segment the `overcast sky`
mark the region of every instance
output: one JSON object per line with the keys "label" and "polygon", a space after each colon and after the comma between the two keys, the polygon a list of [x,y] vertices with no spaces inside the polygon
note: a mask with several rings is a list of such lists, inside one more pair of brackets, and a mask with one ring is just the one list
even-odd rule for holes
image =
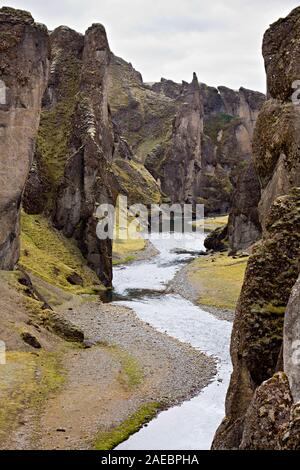
{"label": "overcast sky", "polygon": [[286,15],[300,3],[292,0],[104,0],[6,0],[0,4],[30,10],[37,22],[43,22],[51,29],[63,24],[83,33],[92,23],[101,22],[106,28],[111,49],[115,54],[132,63],[142,74],[145,82],[159,81],[162,77],[181,82],[181,80],[191,81],[193,70],[197,73],[199,81],[215,86],[222,85],[237,89],[241,86],[265,92],[265,75],[261,52],[262,37],[269,24]]}

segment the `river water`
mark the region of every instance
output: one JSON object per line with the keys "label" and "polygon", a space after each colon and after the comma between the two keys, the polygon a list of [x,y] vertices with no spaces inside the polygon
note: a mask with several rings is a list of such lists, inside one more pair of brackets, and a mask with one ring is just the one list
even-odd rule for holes
{"label": "river water", "polygon": [[114,288],[118,303],[129,307],[134,310],[140,319],[150,324],[156,329],[191,345],[204,353],[217,359],[218,365],[218,371],[211,384],[204,388],[198,396],[168,410],[161,413],[145,427],[118,446],[116,450],[206,450],[210,448],[214,434],[224,415],[224,402],[231,372],[231,363],[229,353],[229,347],[232,324],[226,321],[219,319],[178,295],[169,294],[165,292],[166,286],[173,278],[180,268],[195,257],[197,252],[204,250],[204,234],[194,233],[178,238],[174,235],[167,234],[159,236],[154,236],[150,240],[160,253],[154,258],[149,260],[115,268],[114,273]]}

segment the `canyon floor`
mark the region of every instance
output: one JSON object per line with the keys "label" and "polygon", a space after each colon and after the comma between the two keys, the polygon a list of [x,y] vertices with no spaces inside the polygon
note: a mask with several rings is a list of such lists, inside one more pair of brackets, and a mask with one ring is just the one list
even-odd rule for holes
{"label": "canyon floor", "polygon": [[[44,346],[32,353],[32,349],[19,341],[19,332],[13,328],[10,332],[10,350],[7,354],[7,365],[1,368],[0,402],[1,406],[1,449],[68,449],[111,448],[161,410],[193,396],[209,383],[215,372],[214,361],[192,348],[155,330],[141,321],[128,308],[81,300],[76,298],[60,308],[59,313],[83,331],[86,338],[85,345],[65,342],[43,328],[32,325],[22,304],[21,294],[15,294],[7,287],[1,294],[1,307],[15,312],[8,322],[16,321],[17,329],[25,329]],[[6,337],[11,326],[6,325]]]}
{"label": "canyon floor", "polygon": [[[216,361],[196,349],[165,334],[159,332],[147,323],[141,321],[132,310],[120,305],[102,303],[96,295],[66,292],[62,288],[48,284],[49,274],[41,280],[40,273],[31,273],[32,287],[43,293],[48,304],[52,305],[56,312],[53,320],[48,310],[42,310],[40,299],[36,299],[22,276],[22,272],[8,273],[1,272],[0,308],[3,313],[0,328],[1,337],[7,338],[7,365],[0,368],[0,449],[111,449],[150,420],[160,411],[194,397],[211,382],[216,372]],[[236,292],[241,286],[244,260],[233,260],[224,254],[199,257],[179,271],[168,290],[177,292],[197,304],[206,303],[205,308],[222,319],[232,320],[232,305],[237,299]],[[148,243],[139,242],[119,248],[116,258],[117,265],[124,258],[129,262],[150,259],[157,254],[156,249]],[[223,276],[224,263],[228,277],[225,293],[215,288],[218,277]],[[30,262],[32,248],[36,240],[31,231],[26,246],[26,262]],[[203,270],[203,281],[209,277],[216,280],[208,286],[200,279]],[[79,332],[84,334],[84,342],[75,340]],[[63,325],[56,326],[57,318],[64,321]],[[51,255],[48,242],[47,257]],[[205,298],[199,294],[205,290]]]}

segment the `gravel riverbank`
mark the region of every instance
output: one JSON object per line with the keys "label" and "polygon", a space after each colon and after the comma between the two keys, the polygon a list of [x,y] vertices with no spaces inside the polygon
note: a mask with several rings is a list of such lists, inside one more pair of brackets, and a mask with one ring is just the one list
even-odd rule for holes
{"label": "gravel riverbank", "polygon": [[81,328],[90,344],[104,344],[116,346],[136,360],[142,372],[143,380],[141,389],[136,388],[137,401],[152,400],[158,401],[168,406],[179,402],[193,396],[209,383],[216,371],[215,361],[192,347],[158,331],[149,325],[141,321],[133,311],[123,306],[95,303],[86,303],[77,308],[69,310],[66,316],[73,323]]}
{"label": "gravel riverbank", "polygon": [[233,322],[235,313],[234,310],[225,309],[217,308],[212,306],[202,305],[198,302],[200,286],[197,288],[192,284],[188,278],[191,268],[191,264],[189,263],[181,268],[172,280],[168,285],[167,290],[168,293],[173,293],[178,294],[190,301],[196,305],[212,314],[218,319]]}

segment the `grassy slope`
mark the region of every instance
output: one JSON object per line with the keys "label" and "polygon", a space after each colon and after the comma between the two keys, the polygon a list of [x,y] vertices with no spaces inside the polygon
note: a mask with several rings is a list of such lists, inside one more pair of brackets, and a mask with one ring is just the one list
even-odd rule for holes
{"label": "grassy slope", "polygon": [[8,431],[11,431],[16,425],[17,417],[27,409],[33,408],[36,419],[47,397],[61,386],[64,380],[57,354],[42,351],[35,353],[14,351],[7,353],[7,362],[5,367],[0,367],[0,443],[6,440]]}
{"label": "grassy slope", "polygon": [[228,309],[235,309],[242,285],[247,264],[248,258],[236,259],[228,257],[227,253],[221,253],[207,257],[201,257],[195,260],[190,266],[188,273],[188,279],[192,285],[196,290],[198,294],[198,303],[204,305]]}
{"label": "grassy slope", "polygon": [[[50,284],[72,293],[76,294],[87,293],[95,293],[103,288],[94,272],[88,268],[84,259],[72,240],[67,239],[59,232],[53,228],[44,216],[40,215],[29,215],[22,213],[21,255],[20,263],[26,270]],[[67,277],[75,272],[83,279],[83,286],[76,286],[72,285],[68,282]]]}
{"label": "grassy slope", "polygon": [[99,434],[95,442],[94,446],[96,450],[112,450],[119,444],[130,437],[133,434],[139,431],[140,428],[145,424],[150,421],[155,417],[160,406],[159,403],[153,402],[144,405],[135,413],[126,420],[121,424],[113,428],[109,431],[105,432]]}
{"label": "grassy slope", "polygon": [[[236,259],[229,257],[227,252],[223,253],[216,253],[210,256],[201,257],[193,261],[187,268],[187,273],[188,280],[198,295],[198,303],[204,305],[221,308],[230,309],[235,309],[242,285],[248,260],[248,258],[238,258]],[[204,228],[205,232],[210,232],[220,227],[224,227],[228,222],[228,215],[206,218],[204,222]]]}

